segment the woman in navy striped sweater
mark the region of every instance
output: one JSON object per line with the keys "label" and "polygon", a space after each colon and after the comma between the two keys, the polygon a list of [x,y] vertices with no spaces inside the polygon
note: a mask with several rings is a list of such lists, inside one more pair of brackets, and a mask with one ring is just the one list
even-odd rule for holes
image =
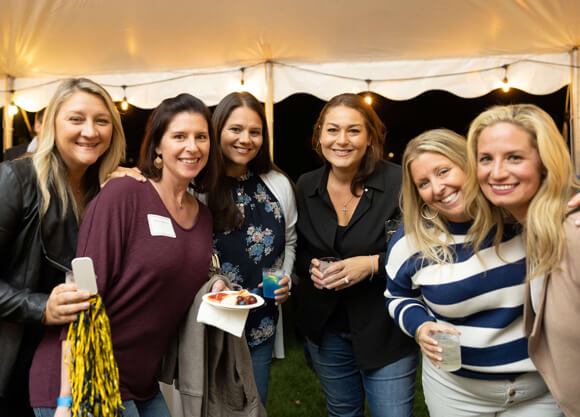
{"label": "woman in navy striped sweater", "polygon": [[[470,239],[472,222],[465,212],[463,190],[467,152],[465,138],[447,130],[439,129],[424,133],[410,142],[403,157],[403,182],[401,200],[404,224],[394,235],[389,248],[386,268],[388,275],[386,296],[389,312],[401,329],[418,342],[423,352],[423,386],[431,417],[472,416],[562,416],[561,412],[528,356],[522,313],[525,291],[525,249],[521,234],[508,224],[495,242],[491,231],[475,255]],[[461,369],[450,373],[440,370],[441,350],[432,336],[432,332],[460,333],[462,361]],[[483,196],[479,194],[480,204],[484,204]]]}

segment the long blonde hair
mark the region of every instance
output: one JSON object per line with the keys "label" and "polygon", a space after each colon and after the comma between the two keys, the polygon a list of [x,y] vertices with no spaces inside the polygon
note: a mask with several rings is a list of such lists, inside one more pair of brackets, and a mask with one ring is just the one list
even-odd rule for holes
{"label": "long blonde hair", "polygon": [[86,78],[72,78],[62,81],[53,96],[46,110],[38,148],[32,158],[42,199],[40,210],[41,217],[45,215],[51,203],[50,187],[54,189],[62,207],[62,217],[66,214],[67,208],[70,204],[78,221],[80,221],[80,210],[72,196],[68,181],[68,170],[59,153],[56,146],[56,137],[55,120],[62,103],[73,94],[80,91],[94,95],[102,99],[110,114],[112,119],[113,132],[110,146],[94,165],[94,176],[87,170],[83,183],[85,187],[85,203],[98,191],[99,184],[103,182],[108,174],[116,168],[125,156],[125,138],[119,114],[108,92],[98,84]]}
{"label": "long blonde hair", "polygon": [[[471,124],[468,135],[468,199],[476,193],[480,193],[477,178],[477,150],[479,136],[485,128],[501,122],[512,123],[529,133],[531,143],[537,150],[543,168],[542,173],[543,177],[539,187],[529,204],[526,217],[525,234],[528,279],[548,273],[557,266],[562,257],[566,243],[563,223],[567,210],[567,203],[573,194],[580,189],[580,184],[574,176],[570,155],[565,142],[551,117],[537,106],[529,104],[517,104],[519,105],[495,106],[479,115]],[[477,239],[483,239],[486,227],[493,222],[503,225],[506,220],[505,212],[494,206],[487,200],[485,206],[478,206],[469,199],[468,209],[475,219],[474,225],[480,225],[482,229],[476,230]]]}
{"label": "long blonde hair", "polygon": [[467,152],[465,138],[450,130],[444,129],[435,129],[424,132],[410,141],[405,149],[402,162],[403,174],[400,202],[406,234],[412,238],[418,250],[424,258],[437,263],[447,263],[452,262],[452,254],[448,246],[452,243],[452,237],[444,220],[437,216],[431,220],[424,219],[421,213],[425,203],[420,195],[411,173],[411,164],[422,154],[428,152],[437,153],[447,158],[459,168],[465,171],[465,163]]}

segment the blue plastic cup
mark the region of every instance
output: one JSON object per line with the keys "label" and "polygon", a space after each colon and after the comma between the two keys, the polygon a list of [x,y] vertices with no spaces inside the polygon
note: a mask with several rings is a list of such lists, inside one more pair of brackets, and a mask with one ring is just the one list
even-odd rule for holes
{"label": "blue plastic cup", "polygon": [[274,290],[275,291],[281,288],[279,283],[283,278],[284,274],[281,269],[273,268],[265,268],[262,270],[263,294],[264,298],[275,298]]}

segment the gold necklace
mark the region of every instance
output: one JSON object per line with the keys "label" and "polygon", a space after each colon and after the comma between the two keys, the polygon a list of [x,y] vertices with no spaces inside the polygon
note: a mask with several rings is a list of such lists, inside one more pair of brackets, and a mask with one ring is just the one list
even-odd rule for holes
{"label": "gold necklace", "polygon": [[187,190],[183,197],[181,201],[182,202],[177,201],[178,204],[180,209],[183,209],[184,207],[184,202],[186,202],[188,195]]}
{"label": "gold necklace", "polygon": [[[152,184],[157,191],[162,200],[164,200],[163,194],[164,196],[164,194],[161,188],[161,187],[158,186],[158,184],[152,181],[151,182]],[[176,199],[175,200],[180,210],[184,208],[184,202],[187,198],[187,190],[182,199],[181,202]]]}

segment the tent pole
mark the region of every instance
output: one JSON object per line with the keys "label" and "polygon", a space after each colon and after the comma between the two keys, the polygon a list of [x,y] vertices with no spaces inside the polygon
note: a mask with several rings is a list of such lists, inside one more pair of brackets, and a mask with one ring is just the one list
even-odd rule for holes
{"label": "tent pole", "polygon": [[579,101],[580,97],[580,85],[579,73],[580,59],[578,51],[578,47],[574,47],[570,52],[571,64],[571,70],[570,117],[571,134],[570,139],[572,160],[576,175],[580,175],[580,105]]}
{"label": "tent pole", "polygon": [[265,111],[267,124],[269,135],[270,158],[274,162],[274,129],[273,122],[274,118],[273,109],[273,62],[269,60],[265,62],[265,80],[266,84],[265,107]]}
{"label": "tent pole", "polygon": [[5,79],[4,86],[4,91],[8,91],[4,95],[3,119],[4,123],[3,130],[3,152],[7,149],[12,147],[13,141],[13,118],[9,114],[9,107],[11,103],[12,94],[8,92],[13,91],[14,85],[14,77],[7,75]]}

